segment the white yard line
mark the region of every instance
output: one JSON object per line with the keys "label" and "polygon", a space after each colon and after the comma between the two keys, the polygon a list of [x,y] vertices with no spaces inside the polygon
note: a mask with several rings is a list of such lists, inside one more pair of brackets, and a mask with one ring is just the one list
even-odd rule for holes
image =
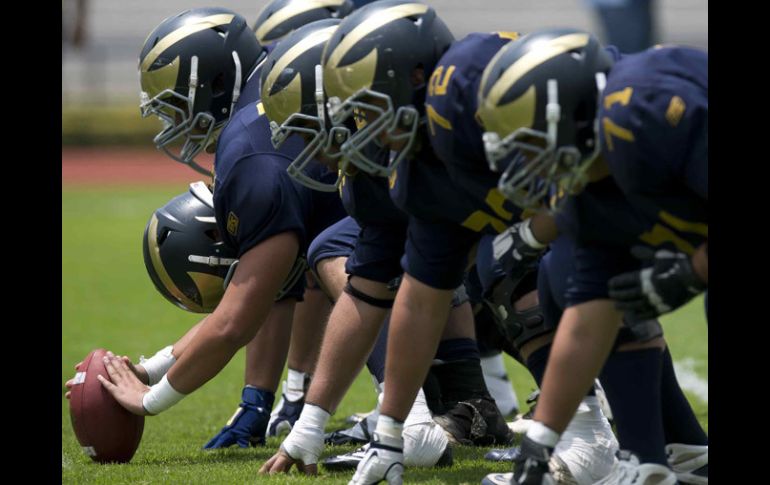
{"label": "white yard line", "polygon": [[681,388],[693,394],[706,404],[708,404],[708,380],[701,377],[695,372],[695,360],[691,358],[686,358],[680,361],[674,362],[675,372]]}

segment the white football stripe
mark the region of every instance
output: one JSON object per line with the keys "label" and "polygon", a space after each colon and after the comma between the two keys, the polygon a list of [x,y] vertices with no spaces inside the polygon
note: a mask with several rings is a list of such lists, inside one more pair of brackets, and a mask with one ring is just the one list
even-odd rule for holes
{"label": "white football stripe", "polygon": [[85,380],[86,376],[86,372],[77,372],[74,378],[74,384],[82,384]]}

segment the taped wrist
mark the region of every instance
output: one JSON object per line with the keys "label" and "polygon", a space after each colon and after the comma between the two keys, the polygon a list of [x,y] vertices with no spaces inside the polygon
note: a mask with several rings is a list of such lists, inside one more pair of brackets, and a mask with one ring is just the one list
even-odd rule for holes
{"label": "taped wrist", "polygon": [[324,428],[330,417],[330,414],[318,406],[306,402],[299,418],[294,425],[286,439],[281,443],[281,448],[287,455],[296,460],[301,460],[305,465],[316,464],[324,446]]}
{"label": "taped wrist", "polygon": [[352,286],[349,280],[348,280],[343,290],[346,293],[372,306],[388,309],[392,308],[393,304],[393,300],[389,299],[382,299],[373,297],[366,294],[357,289]]}
{"label": "taped wrist", "polygon": [[542,249],[547,246],[538,241],[535,237],[531,229],[531,219],[527,219],[521,223],[519,227],[519,234],[524,242],[529,246],[535,249]]}
{"label": "taped wrist", "polygon": [[151,415],[155,415],[169,408],[184,398],[185,395],[175,390],[170,384],[166,375],[164,375],[159,383],[152,386],[149,392],[145,393],[143,397],[142,404],[146,412]]}
{"label": "taped wrist", "polygon": [[173,347],[171,344],[159,351],[149,359],[145,359],[144,356],[140,356],[139,364],[144,368],[148,376],[150,386],[157,384],[168,371],[172,365],[176,362],[176,359],[172,353]]}

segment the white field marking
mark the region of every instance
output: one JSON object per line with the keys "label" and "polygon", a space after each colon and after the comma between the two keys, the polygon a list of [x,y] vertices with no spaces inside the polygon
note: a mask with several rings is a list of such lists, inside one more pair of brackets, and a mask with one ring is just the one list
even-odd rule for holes
{"label": "white field marking", "polygon": [[66,456],[64,452],[62,452],[62,469],[65,469],[70,468],[71,464],[71,460]]}
{"label": "white field marking", "polygon": [[696,363],[694,359],[688,357],[680,361],[674,362],[674,366],[676,375],[681,388],[693,394],[706,404],[708,404],[708,380],[700,377],[695,371],[695,367]]}

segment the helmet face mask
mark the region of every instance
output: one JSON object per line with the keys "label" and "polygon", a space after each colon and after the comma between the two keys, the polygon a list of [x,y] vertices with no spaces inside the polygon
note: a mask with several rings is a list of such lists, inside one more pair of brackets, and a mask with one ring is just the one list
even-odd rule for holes
{"label": "helmet face mask", "polygon": [[337,30],[328,41],[323,53],[324,89],[328,96],[328,111],[331,122],[336,126],[351,126],[355,123],[356,129],[341,147],[344,157],[361,171],[373,176],[390,177],[401,162],[414,150],[420,126],[424,123],[425,73],[430,73],[440,58],[455,39],[451,32],[430,6],[408,0],[381,0],[361,7],[341,22]]}
{"label": "helmet face mask", "polygon": [[[217,135],[224,123],[216,127],[216,121],[212,115],[207,112],[193,113],[194,99],[183,96],[171,89],[166,89],[151,99],[148,98],[147,93],[142,92],[142,101],[140,107],[142,118],[154,115],[160,119],[165,127],[154,137],[153,142],[171,158],[181,163],[188,165],[195,170],[205,175],[210,175],[209,171],[197,164],[194,159],[202,150],[215,143]],[[181,148],[176,153],[171,147],[182,142]]]}
{"label": "helmet face mask", "polygon": [[[371,175],[389,177],[408,153],[414,145],[420,123],[420,116],[416,108],[410,105],[402,106],[395,110],[390,96],[370,89],[361,89],[342,102],[336,97],[329,100],[330,119],[335,126],[339,126],[351,119],[355,121],[358,128],[340,148],[344,156],[359,169]],[[398,154],[390,158],[389,164],[385,166],[365,154],[364,149],[372,143],[381,147],[385,143],[398,147]]]}
{"label": "helmet face mask", "polygon": [[173,159],[189,166],[200,173],[211,176],[211,172],[195,162],[195,157],[203,150],[213,153],[218,135],[233,113],[243,85],[266,54],[243,17],[230,10],[219,8],[199,8],[188,10],[164,20],[148,36],[142,48],[139,59],[140,85],[140,112],[144,118],[155,114],[164,126],[154,138],[155,145]]}
{"label": "helmet face mask", "polygon": [[[593,136],[584,141],[585,145],[594,147],[593,151],[586,155],[574,144],[557,145],[560,114],[560,107],[557,100],[558,82],[551,78],[548,82],[549,92],[549,101],[546,107],[547,131],[540,131],[525,127],[519,128],[502,139],[494,132],[484,132],[483,137],[486,156],[491,171],[500,171],[506,159],[510,161],[502,172],[498,187],[502,194],[521,208],[537,209],[542,206],[543,201],[547,199],[551,210],[557,211],[569,195],[580,192],[587,182],[587,171],[600,152],[598,137],[598,120],[593,121]],[[597,80],[597,86],[602,87],[601,81]],[[604,73],[599,73],[598,77],[603,77]]]}
{"label": "helmet face mask", "polygon": [[[271,128],[271,142],[275,148],[280,148],[291,135],[302,137],[305,147],[291,162],[287,171],[297,182],[312,189],[327,192],[337,191],[341,183],[342,175],[347,167],[347,161],[343,159],[339,147],[349,138],[350,130],[343,126],[332,126],[325,111],[323,84],[323,71],[319,63],[324,45],[339,24],[339,19],[325,19],[313,22],[298,29],[282,40],[268,57],[261,75],[262,89],[262,100]],[[339,174],[333,183],[324,182],[309,175],[307,169],[314,163],[320,163]]]}
{"label": "helmet face mask", "polygon": [[292,162],[287,169],[288,173],[301,184],[315,190],[327,192],[338,191],[342,176],[338,176],[334,183],[325,183],[308,176],[304,170],[312,163],[334,164],[340,174],[346,172],[348,159],[343,159],[340,147],[350,136],[350,131],[344,126],[333,126],[328,132],[322,117],[305,115],[301,113],[294,113],[280,126],[271,121],[272,141],[274,147],[279,148],[289,136],[294,135],[302,137],[305,143],[305,147],[302,151]]}
{"label": "helmet face mask", "polygon": [[600,152],[598,114],[599,101],[612,60],[592,34],[572,29],[546,29],[530,34],[502,48],[485,69],[479,89],[479,105],[478,118],[485,129],[483,136],[485,152],[490,170],[501,173],[498,187],[502,194],[521,208],[538,208],[547,205],[555,212],[561,208],[568,195],[579,193],[588,181],[588,170]]}

